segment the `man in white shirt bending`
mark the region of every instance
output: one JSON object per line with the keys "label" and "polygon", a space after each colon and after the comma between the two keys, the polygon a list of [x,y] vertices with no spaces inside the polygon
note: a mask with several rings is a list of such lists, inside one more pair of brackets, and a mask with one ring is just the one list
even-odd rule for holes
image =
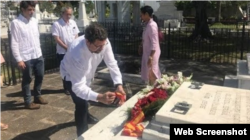
{"label": "man in white shirt bending", "polygon": [[[40,44],[40,40],[38,26],[38,21],[34,18],[32,16],[34,12],[36,3],[33,1],[21,1],[20,4],[21,14],[17,18],[12,21],[11,26],[11,47],[13,55],[17,62],[19,67],[22,71],[22,83],[21,85],[26,109],[39,109],[41,104],[47,104],[48,102],[44,100],[41,96],[41,89],[44,73],[44,59],[42,55]],[[34,102],[31,102],[31,97],[30,84],[32,80],[32,69],[35,75],[34,88]]]}
{"label": "man in white shirt bending", "polygon": [[[59,64],[63,58],[68,48],[68,47],[73,40],[78,37],[79,30],[74,20],[71,19],[71,18],[73,11],[71,7],[63,7],[61,11],[62,15],[62,17],[53,24],[52,29],[52,34],[57,44],[56,47],[57,53],[57,57]],[[69,91],[67,90],[64,81],[63,84],[64,91],[66,95],[70,95]]]}
{"label": "man in white shirt bending", "polygon": [[[125,93],[122,84],[122,76],[114,56],[111,45],[107,37],[107,32],[102,26],[97,23],[92,23],[87,27],[85,31],[85,35],[79,37],[73,41],[68,49],[66,54],[61,62],[60,68],[61,78],[65,79],[67,88],[71,94],[72,99],[75,104],[75,119],[78,137],[88,129],[88,122],[89,118],[88,105],[87,100],[90,100],[107,104],[111,104],[114,100],[117,95],[113,92],[97,93],[90,88],[91,81],[94,77],[97,67],[103,59],[109,69],[113,82],[116,88],[116,92],[124,94],[126,100]],[[123,102],[118,103],[121,105]]]}

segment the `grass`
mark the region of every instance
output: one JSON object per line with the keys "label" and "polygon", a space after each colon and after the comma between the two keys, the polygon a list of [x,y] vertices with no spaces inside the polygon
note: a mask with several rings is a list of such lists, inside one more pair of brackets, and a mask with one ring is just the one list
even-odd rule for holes
{"label": "grass", "polygon": [[[212,24],[208,24],[210,29],[214,28],[217,29],[223,29],[221,28],[226,29],[237,29],[241,27],[242,28],[243,23],[239,23],[237,27],[236,24],[224,25],[226,24],[220,23],[214,23]],[[194,28],[195,26],[195,24],[186,24],[186,26],[190,28]]]}

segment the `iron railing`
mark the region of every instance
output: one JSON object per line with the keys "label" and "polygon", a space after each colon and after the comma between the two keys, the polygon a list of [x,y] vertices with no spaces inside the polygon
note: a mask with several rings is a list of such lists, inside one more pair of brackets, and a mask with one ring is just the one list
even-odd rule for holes
{"label": "iron railing", "polygon": [[[238,59],[245,59],[246,53],[250,52],[250,30],[245,27],[245,23],[244,21],[241,27],[235,29],[221,28],[212,28],[210,29],[213,35],[213,38],[208,40],[198,40],[191,40],[189,36],[192,34],[193,28],[170,28],[170,26],[161,28],[161,31],[164,35],[164,40],[160,42],[161,52],[161,58],[174,59],[181,59],[199,61],[214,63],[227,63],[236,64]],[[142,39],[142,33],[143,29],[141,25],[132,25],[129,23],[123,23],[105,22],[101,23],[107,30],[109,39],[112,45],[113,51],[116,54],[133,55],[138,56],[138,47]],[[1,73],[3,77],[3,81],[5,85],[15,84],[21,81],[21,73],[17,66],[12,54],[10,47],[10,32],[8,32],[8,38],[1,38],[1,52],[5,58],[6,62],[2,64]],[[40,37],[41,46],[43,55],[45,59],[45,72],[49,72],[58,71],[59,64],[58,64],[56,56],[56,44],[50,32],[45,34],[41,34]],[[78,34],[83,36],[84,32],[84,28],[80,28],[81,33]]]}

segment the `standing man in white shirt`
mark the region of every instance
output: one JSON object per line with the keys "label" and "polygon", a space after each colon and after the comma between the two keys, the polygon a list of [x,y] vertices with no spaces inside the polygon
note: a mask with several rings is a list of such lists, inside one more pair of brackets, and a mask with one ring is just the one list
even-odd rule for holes
{"label": "standing man in white shirt", "polygon": [[[57,57],[59,64],[60,64],[68,48],[68,47],[73,40],[78,37],[79,30],[74,20],[71,19],[71,18],[73,11],[71,7],[63,7],[61,11],[62,17],[53,24],[52,29],[52,34],[57,44],[56,47],[57,53]],[[69,91],[67,90],[64,81],[63,84],[64,91],[66,95],[70,95]]]}
{"label": "standing man in white shirt", "polygon": [[[60,68],[61,78],[65,79],[67,88],[71,94],[72,99],[75,104],[75,119],[78,137],[88,129],[89,116],[87,100],[90,100],[107,104],[112,104],[116,96],[117,95],[113,92],[98,93],[92,90],[90,87],[91,82],[94,77],[97,67],[103,59],[109,69],[113,82],[116,88],[116,92],[123,93],[126,100],[126,95],[123,88],[122,83],[122,76],[114,56],[111,45],[107,37],[107,32],[102,26],[97,23],[92,23],[87,27],[85,31],[85,35],[80,36],[72,42],[65,55],[63,60],[61,62]],[[121,105],[123,102],[118,103]]]}
{"label": "standing man in white shirt", "polygon": [[[19,67],[22,71],[22,83],[21,85],[26,109],[39,109],[41,104],[47,104],[48,102],[44,100],[41,96],[41,89],[44,73],[44,60],[41,49],[40,44],[40,40],[38,26],[38,21],[34,18],[32,16],[34,12],[36,3],[33,1],[21,1],[20,6],[21,14],[17,18],[12,21],[11,26],[11,47],[13,55],[17,62]],[[35,75],[34,88],[34,102],[31,102],[31,97],[30,84],[32,80],[32,69]]]}

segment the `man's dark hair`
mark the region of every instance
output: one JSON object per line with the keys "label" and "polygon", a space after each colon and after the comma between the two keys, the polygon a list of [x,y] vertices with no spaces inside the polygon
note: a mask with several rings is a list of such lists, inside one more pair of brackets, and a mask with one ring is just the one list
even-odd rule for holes
{"label": "man's dark hair", "polygon": [[97,40],[103,41],[103,40],[107,39],[108,34],[107,33],[107,32],[103,26],[97,23],[91,23],[85,30],[85,37],[90,43],[94,43]]}
{"label": "man's dark hair", "polygon": [[36,2],[32,1],[21,1],[20,4],[20,9],[23,8],[23,9],[27,9],[29,7],[27,6],[35,7],[36,6]]}

